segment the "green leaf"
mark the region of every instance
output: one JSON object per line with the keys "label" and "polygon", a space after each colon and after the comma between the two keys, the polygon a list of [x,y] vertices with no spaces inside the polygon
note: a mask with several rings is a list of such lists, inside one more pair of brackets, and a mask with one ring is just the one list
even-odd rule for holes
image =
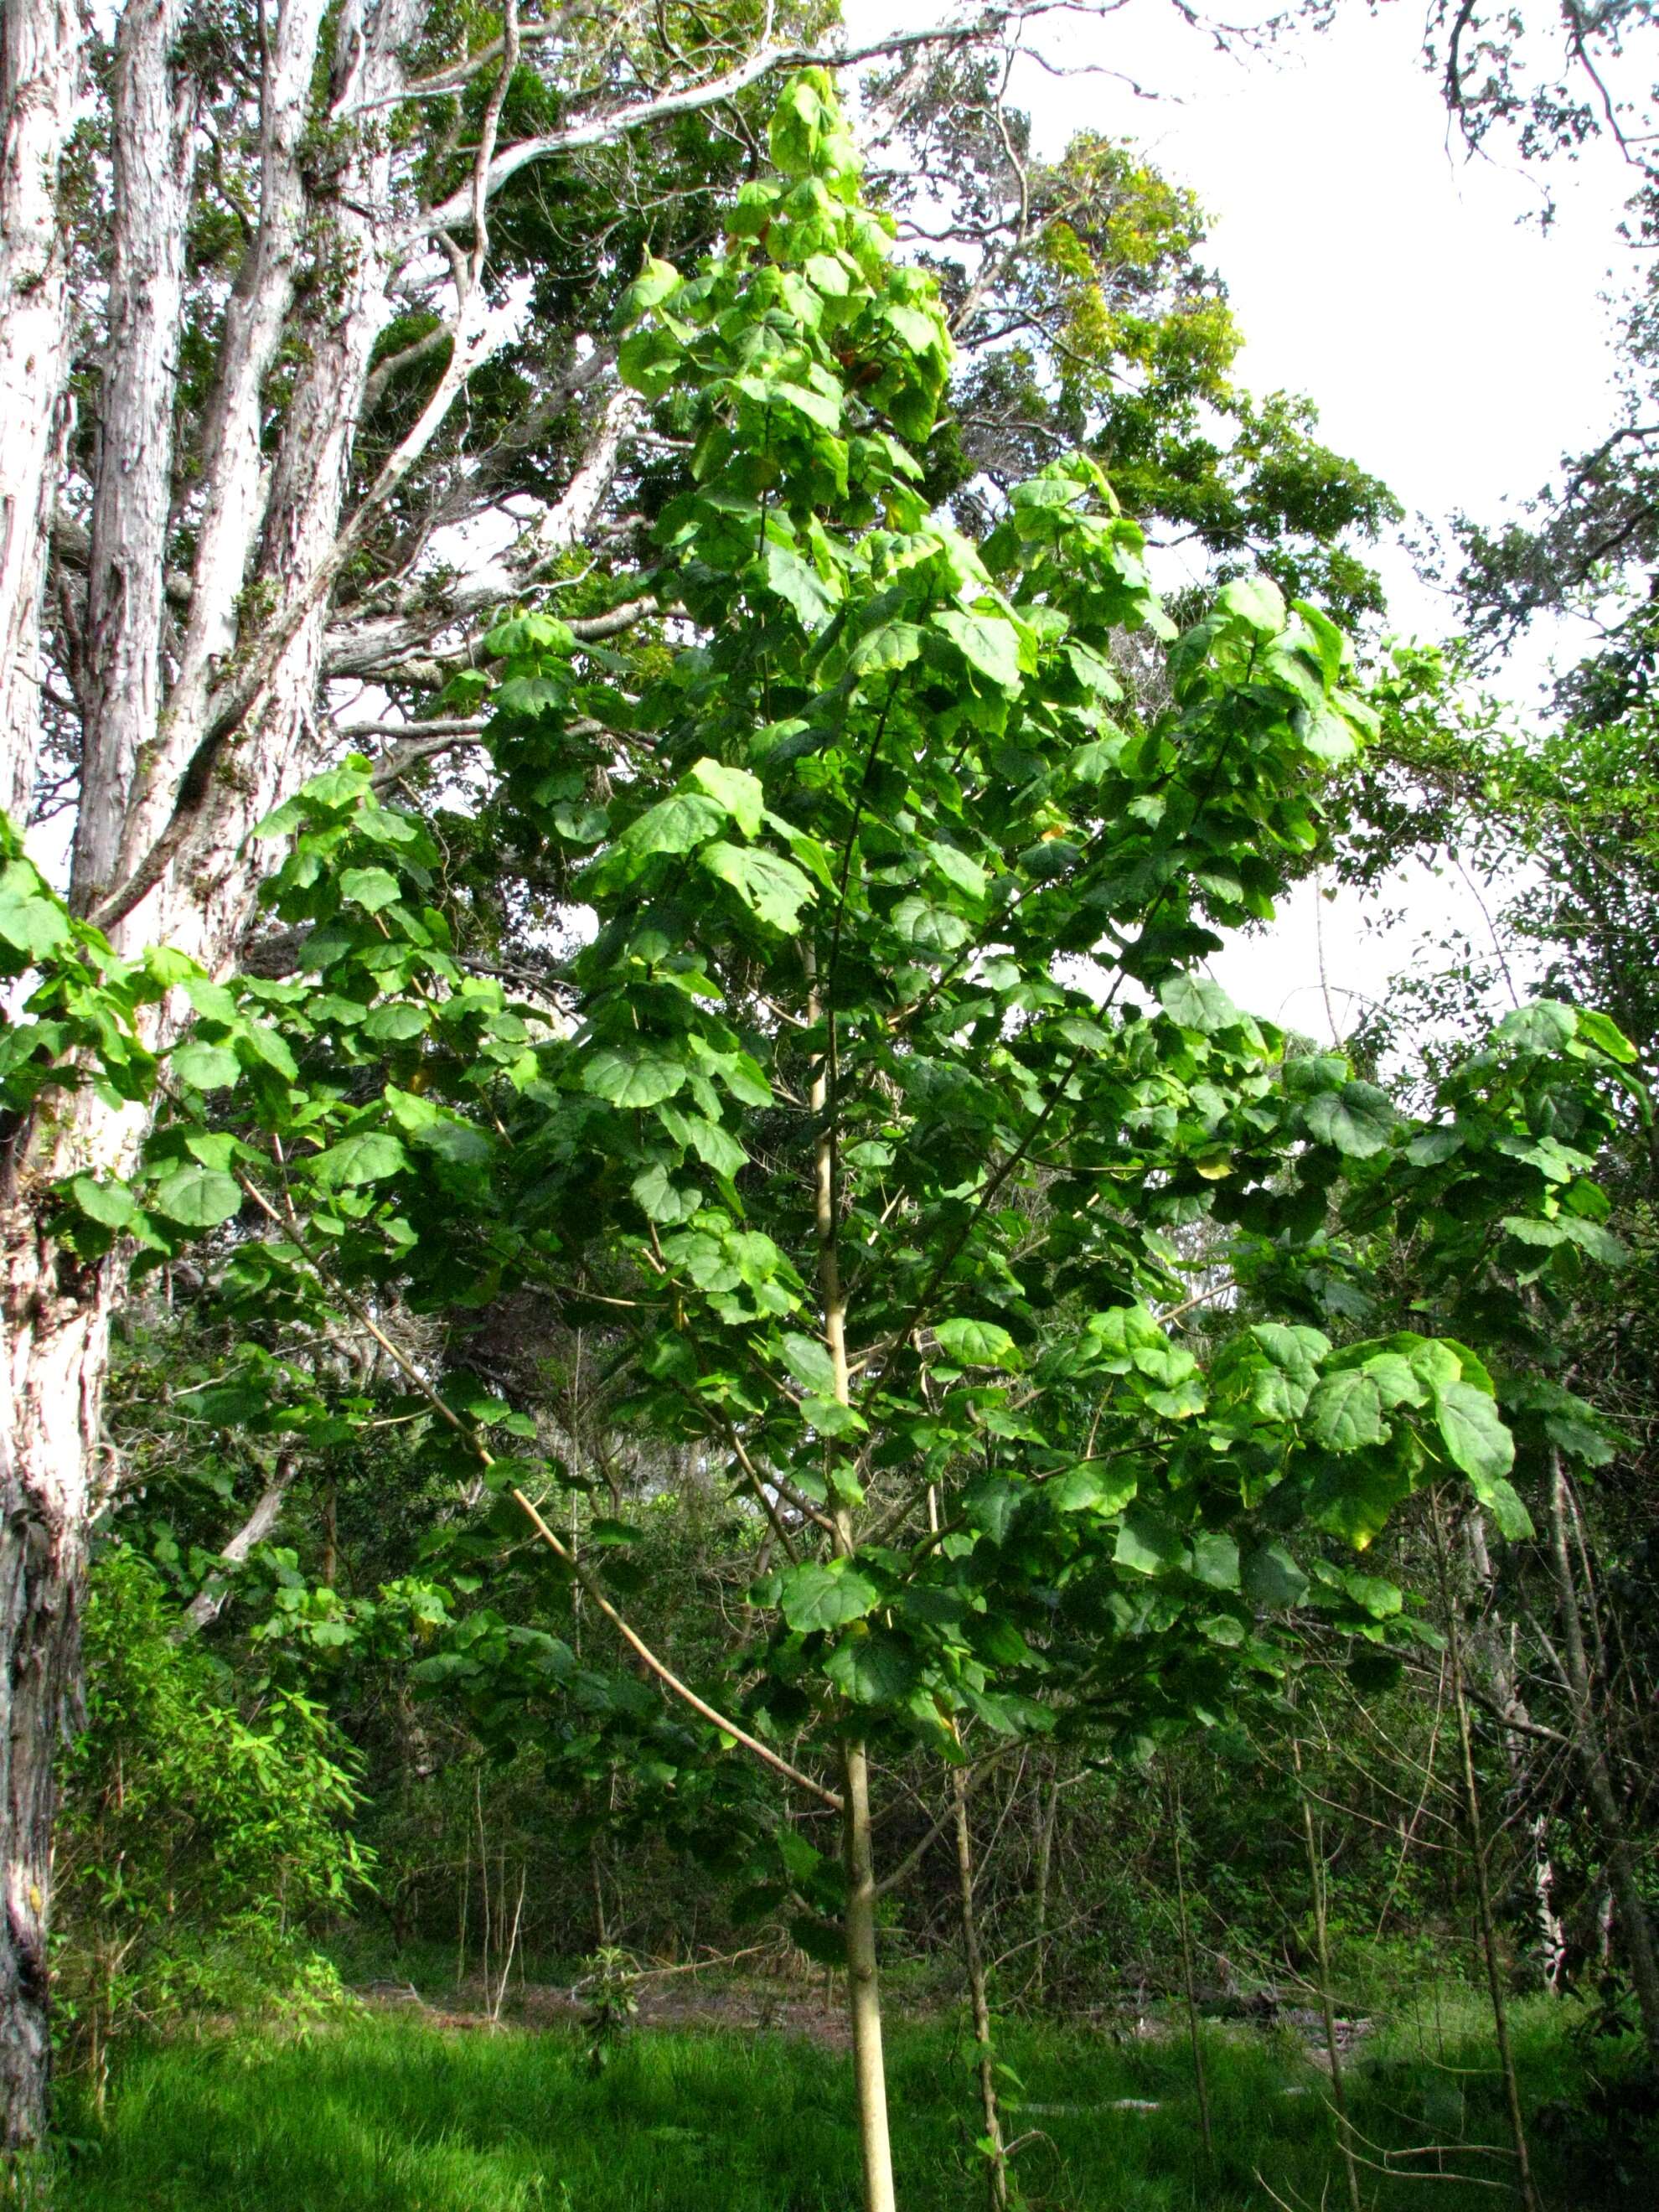
{"label": "green leaf", "polygon": [[1407,1147],[1407,1157],[1413,1165],[1430,1166],[1441,1164],[1462,1150],[1465,1140],[1462,1133],[1453,1129],[1425,1129],[1413,1139]]}
{"label": "green leaf", "polygon": [[848,1561],[840,1559],[827,1562],[805,1560],[790,1567],[784,1575],[779,1601],[788,1626],[799,1632],[830,1630],[866,1617],[879,1600],[878,1588]]}
{"label": "green leaf", "polygon": [[1224,1532],[1201,1532],[1191,1540],[1192,1571],[1196,1578],[1208,1587],[1224,1591],[1237,1591],[1241,1586],[1240,1553],[1237,1540]]}
{"label": "green leaf", "polygon": [[231,1219],[240,1212],[244,1194],[233,1176],[194,1163],[173,1170],[159,1183],[150,1202],[154,1210],[186,1226],[198,1230],[212,1229]]}
{"label": "green leaf", "polygon": [[677,854],[691,852],[726,829],[729,811],[709,797],[679,791],[649,808],[628,826],[617,842],[624,848],[644,855],[659,853]]}
{"label": "green leaf", "polygon": [[325,1189],[355,1188],[389,1178],[410,1164],[401,1139],[386,1131],[371,1131],[349,1136],[314,1157],[308,1164],[313,1179]]}
{"label": "green leaf", "polygon": [[46,957],[67,942],[72,934],[70,921],[63,903],[49,892],[31,862],[15,860],[0,869],[0,937],[34,962]]}
{"label": "green leaf", "polygon": [[1286,616],[1285,602],[1277,585],[1268,577],[1259,575],[1236,578],[1224,586],[1217,597],[1218,611],[1245,623],[1261,635],[1275,635],[1285,628]]}
{"label": "green leaf", "polygon": [[1530,1515],[1522,1498],[1506,1478],[1471,1482],[1482,1505],[1490,1511],[1499,1531],[1509,1540],[1526,1540],[1536,1534]]}
{"label": "green leaf", "polygon": [[1311,1384],[1317,1379],[1319,1364],[1330,1351],[1330,1341],[1321,1331],[1304,1325],[1264,1323],[1255,1325],[1250,1332],[1274,1364],[1297,1380]]}
{"label": "green leaf", "polygon": [[1540,1054],[1553,1054],[1571,1042],[1579,1024],[1576,1010],[1555,1001],[1540,1000],[1513,1011],[1498,1024],[1494,1035],[1498,1041],[1515,1044]]}
{"label": "green leaf", "polygon": [[673,264],[648,254],[640,276],[626,289],[617,307],[614,327],[619,330],[626,329],[648,310],[656,307],[680,289],[684,280]]}
{"label": "green leaf", "polygon": [[1328,1375],[1316,1385],[1309,1402],[1306,1417],[1312,1434],[1319,1442],[1338,1454],[1348,1453],[1382,1441],[1387,1432],[1382,1416],[1382,1399],[1376,1379],[1363,1370],[1351,1369]]}
{"label": "green leaf", "polygon": [[374,914],[398,901],[402,892],[397,878],[383,867],[370,867],[344,869],[339,879],[341,896],[347,902],[356,904]]}
{"label": "green leaf", "polygon": [[1185,1551],[1178,1530],[1164,1516],[1139,1504],[1131,1508],[1119,1530],[1115,1548],[1116,1564],[1136,1572],[1151,1576],[1160,1574],[1182,1561]]}
{"label": "green leaf", "polygon": [[923,632],[917,624],[901,621],[884,623],[860,638],[850,651],[848,665],[860,677],[902,667],[915,660],[922,649]]}
{"label": "green leaf", "polygon": [[1003,618],[948,610],[933,617],[937,627],[952,640],[971,665],[1005,691],[1018,691],[1021,681],[1018,635],[1011,623]]}
{"label": "green leaf", "polygon": [[234,1053],[222,1047],[192,1039],[174,1048],[169,1057],[170,1066],[181,1081],[203,1092],[233,1087],[240,1074],[240,1064]]}
{"label": "green leaf", "polygon": [[1167,978],[1158,986],[1158,997],[1165,1012],[1181,1028],[1203,1034],[1212,1034],[1233,1025],[1240,1020],[1238,1011],[1224,990],[1212,980],[1182,972]]}
{"label": "green leaf", "polygon": [[1241,1585],[1243,1595],[1254,1603],[1273,1610],[1299,1605],[1310,1589],[1308,1578],[1281,1545],[1270,1543],[1252,1547],[1243,1555],[1241,1565]]}
{"label": "green leaf", "polygon": [[73,1178],[69,1190],[80,1212],[104,1226],[118,1231],[143,1219],[143,1213],[128,1187],[121,1182],[101,1182],[86,1175]]}
{"label": "green leaf", "polygon": [[665,1224],[678,1225],[691,1218],[703,1206],[702,1194],[693,1185],[674,1182],[666,1167],[659,1162],[647,1168],[634,1178],[631,1187],[633,1196],[650,1219]]}
{"label": "green leaf", "polygon": [[[228,988],[197,975],[186,973],[177,978],[196,1013],[206,1019],[228,1024],[237,1021],[240,1011],[235,996]],[[168,948],[155,948],[159,951]],[[158,975],[157,981],[166,980]]]}
{"label": "green leaf", "polygon": [[707,794],[720,805],[745,836],[753,838],[760,831],[765,811],[763,788],[758,778],[748,770],[732,768],[706,756],[693,765],[684,780],[687,785]]}
{"label": "green leaf", "polygon": [[1139,1484],[1136,1474],[1112,1468],[1101,1462],[1085,1462],[1049,1480],[1044,1486],[1045,1493],[1054,1510],[1066,1513],[1091,1510],[1108,1516],[1118,1513],[1134,1498]]}
{"label": "green leaf", "polygon": [[1418,1374],[1405,1357],[1395,1351],[1384,1351],[1368,1358],[1363,1364],[1364,1371],[1376,1382],[1385,1408],[1402,1404],[1418,1407],[1424,1404],[1425,1394]]}
{"label": "green leaf", "polygon": [[1346,1156],[1367,1158],[1387,1147],[1399,1117],[1388,1097],[1373,1085],[1352,1080],[1336,1091],[1320,1092],[1309,1101],[1305,1109],[1306,1125],[1315,1139],[1331,1145]]}
{"label": "green leaf", "polygon": [[1007,1331],[998,1325],[971,1317],[951,1319],[937,1324],[933,1332],[944,1352],[963,1365],[1010,1370],[1020,1368],[1022,1362],[1013,1340]]}
{"label": "green leaf", "polygon": [[905,1698],[915,1687],[920,1671],[915,1655],[909,1646],[894,1635],[878,1632],[870,1634],[854,1633],[844,1638],[830,1655],[825,1667],[826,1674],[854,1703],[863,1705],[894,1705]]}
{"label": "green leaf", "polygon": [[1607,1057],[1618,1065],[1628,1066],[1636,1064],[1640,1055],[1610,1018],[1601,1012],[1579,1011],[1577,1017],[1577,1035],[1593,1044]]}
{"label": "green leaf", "polygon": [[984,898],[988,881],[984,867],[957,848],[936,839],[927,842],[927,850],[937,869],[954,885],[975,900]]}
{"label": "green leaf", "polygon": [[739,848],[721,841],[706,847],[699,855],[699,865],[732,887],[759,921],[783,933],[793,933],[798,923],[801,907],[814,899],[814,887],[810,878],[793,864],[761,848]]}
{"label": "green leaf", "polygon": [[410,1004],[396,1002],[373,1008],[361,1027],[364,1038],[379,1042],[409,1042],[425,1034],[430,1018],[425,1009]]}
{"label": "green leaf", "polygon": [[1599,1223],[1570,1215],[1563,1215],[1562,1224],[1568,1239],[1589,1254],[1592,1258],[1605,1265],[1617,1267],[1629,1264],[1630,1251],[1618,1237]]}
{"label": "green leaf", "polygon": [[972,1526],[1000,1544],[1006,1535],[1025,1494],[1025,1486],[1002,1475],[984,1475],[976,1479],[965,1492],[963,1503]]}
{"label": "green leaf", "polygon": [[660,1054],[627,1054],[610,1048],[592,1052],[582,1067],[583,1089],[621,1108],[646,1109],[659,1103],[681,1090],[688,1073],[683,1064]]}
{"label": "green leaf", "polygon": [[1487,1503],[1487,1488],[1509,1473],[1516,1457],[1513,1438],[1504,1424],[1492,1398],[1468,1381],[1458,1380],[1435,1389],[1436,1424],[1452,1462],[1469,1478],[1478,1497]]}
{"label": "green leaf", "polygon": [[701,1160],[716,1174],[727,1178],[738,1175],[750,1158],[743,1146],[720,1125],[695,1115],[687,1121],[687,1133],[690,1144]]}
{"label": "green leaf", "polygon": [[802,1386],[827,1398],[834,1396],[836,1378],[833,1361],[828,1350],[818,1340],[797,1332],[786,1333],[781,1340],[788,1371]]}
{"label": "green leaf", "polygon": [[[842,404],[839,396],[817,392],[793,381],[781,380],[770,386],[769,392],[823,429],[833,434],[840,432],[842,423]],[[745,386],[753,384],[756,380],[739,380]]]}
{"label": "green leaf", "polygon": [[836,599],[813,568],[789,548],[770,542],[766,547],[764,563],[767,582],[772,592],[791,607],[804,629],[811,634],[823,628],[836,612]]}

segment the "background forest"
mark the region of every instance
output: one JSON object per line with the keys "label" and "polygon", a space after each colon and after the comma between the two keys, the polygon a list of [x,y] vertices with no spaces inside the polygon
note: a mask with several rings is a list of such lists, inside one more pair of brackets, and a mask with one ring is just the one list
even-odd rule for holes
{"label": "background forest", "polygon": [[[0,1416],[4,2197],[45,2207],[996,2207],[1644,2206],[1659,2189],[1659,1265],[1655,301],[1638,277],[1618,323],[1620,419],[1528,505],[1454,526],[1446,638],[1396,637],[1374,564],[1401,513],[1388,487],[1322,442],[1311,398],[1243,388],[1237,328],[1194,197],[1130,143],[1089,133],[1040,156],[1018,56],[1063,70],[1077,8],[998,6],[848,46],[832,7],[138,2],[110,15],[6,0],[1,197],[0,1133],[9,1400]],[[1648,9],[1431,9],[1425,53],[1464,145],[1534,165],[1546,194],[1576,159],[1627,165],[1629,240],[1655,236]],[[1303,883],[1376,907],[1413,869],[1456,868],[1470,918],[1332,1047],[1233,1006],[1208,963]],[[1536,709],[1506,702],[1506,658],[1541,633],[1570,641]],[[1318,34],[1317,14],[1254,32],[1190,27],[1239,49]]]}

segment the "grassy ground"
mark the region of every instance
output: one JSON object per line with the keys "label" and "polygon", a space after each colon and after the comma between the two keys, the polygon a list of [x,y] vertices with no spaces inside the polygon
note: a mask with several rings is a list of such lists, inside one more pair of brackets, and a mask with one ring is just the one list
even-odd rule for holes
{"label": "grassy ground", "polygon": [[[597,2080],[587,2074],[578,2033],[444,2030],[410,2015],[365,2017],[287,2039],[241,2035],[173,2043],[128,2057],[100,2122],[65,2100],[65,2148],[20,2200],[58,2212],[847,2212],[859,2199],[848,2060],[805,2040],[759,2031],[635,2034]],[[1322,2079],[1286,2041],[1216,2032],[1207,2045],[1217,2158],[1203,2156],[1189,2054],[1181,2038],[1119,2044],[1108,2035],[1011,2027],[1004,2054],[1021,2075],[1027,2107],[1011,2124],[1041,2130],[1018,2163],[1030,2203],[1053,2212],[1267,2212],[1275,2202],[1310,2208],[1342,2200]],[[1637,2212],[1659,2202],[1659,2155],[1611,2148],[1593,2107],[1633,2073],[1633,2051],[1604,2045],[1589,2063],[1543,2007],[1522,2008],[1516,2039],[1549,2212]],[[1376,2144],[1502,2143],[1501,2107],[1471,2007],[1442,2000],[1374,2038],[1352,2076],[1357,2124]],[[908,2212],[942,2212],[984,2202],[973,2167],[970,2082],[960,2038],[938,2025],[897,2028],[890,2055],[901,2202]],[[1486,2188],[1364,2174],[1366,2203],[1379,2212],[1485,2212],[1513,2200],[1492,2187],[1505,2161],[1463,2156],[1412,2162],[1483,2173]],[[1126,2098],[1156,2103],[1151,2112],[1116,2107]]]}

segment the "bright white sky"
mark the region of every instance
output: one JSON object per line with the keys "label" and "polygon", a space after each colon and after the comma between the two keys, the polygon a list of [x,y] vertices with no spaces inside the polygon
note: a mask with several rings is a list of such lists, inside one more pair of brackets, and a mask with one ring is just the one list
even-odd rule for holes
{"label": "bright white sky", "polygon": [[[1349,0],[1329,32],[1298,33],[1271,54],[1220,55],[1164,0],[1131,0],[1103,19],[1062,15],[1032,27],[1027,40],[1055,62],[1123,72],[1164,96],[1149,102],[1105,74],[1054,76],[1030,64],[1015,81],[1015,97],[1032,114],[1039,153],[1054,153],[1083,127],[1134,138],[1172,179],[1193,186],[1212,217],[1208,256],[1226,283],[1247,343],[1237,374],[1249,389],[1305,392],[1318,404],[1325,439],[1389,483],[1410,515],[1438,523],[1460,508],[1486,520],[1546,483],[1563,452],[1585,445],[1611,418],[1609,313],[1601,296],[1629,282],[1614,230],[1628,173],[1595,159],[1552,176],[1561,213],[1549,234],[1519,220],[1540,204],[1537,185],[1506,153],[1474,163],[1448,144],[1445,111],[1419,57],[1423,10],[1418,0],[1386,0],[1376,13]],[[1322,1037],[1332,1030],[1321,987],[1317,912],[1337,1028],[1347,1027],[1361,995],[1382,996],[1424,933],[1450,918],[1481,938],[1480,914],[1462,881],[1418,872],[1386,903],[1409,907],[1409,920],[1387,933],[1351,895],[1325,903],[1306,885],[1267,936],[1237,941],[1213,963],[1218,977],[1242,1005]],[[1382,559],[1396,629],[1433,638],[1452,627],[1451,609],[1418,580],[1403,547]],[[946,0],[843,0],[849,35],[858,40],[946,19]],[[1541,647],[1513,668],[1502,688],[1519,702],[1533,696],[1544,663]]]}

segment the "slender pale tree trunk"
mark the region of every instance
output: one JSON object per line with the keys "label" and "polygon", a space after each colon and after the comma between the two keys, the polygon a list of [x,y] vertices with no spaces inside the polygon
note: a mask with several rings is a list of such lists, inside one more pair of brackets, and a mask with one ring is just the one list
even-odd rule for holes
{"label": "slender pale tree trunk", "polygon": [[896,2212],[887,2105],[878,1954],[875,1883],[869,1803],[867,1754],[863,1741],[854,1740],[845,1745],[842,1761],[844,1858],[847,1881],[846,1936],[849,2009],[866,2212]]}
{"label": "slender pale tree trunk", "polygon": [[1010,2201],[1006,2152],[996,2086],[987,1979],[979,1936],[975,1893],[975,1881],[965,1775],[960,1767],[954,1767],[951,1775],[964,1965],[968,1982],[977,2051],[976,2063],[988,2166],[988,2190],[992,2212],[1006,2212]]}
{"label": "slender pale tree trunk", "polygon": [[1659,1967],[1652,1928],[1638,1881],[1622,1808],[1596,1713],[1594,1676],[1586,1649],[1568,1532],[1569,1504],[1565,1472],[1559,1453],[1551,1449],[1550,1553],[1556,1585],[1566,1682],[1571,1705],[1574,1746],[1606,1855],[1607,1875],[1637,1996],[1650,2065],[1659,2075]]}
{"label": "slender pale tree trunk", "polygon": [[1456,1601],[1450,1589],[1447,1546],[1438,1498],[1434,1498],[1432,1509],[1442,1604],[1446,1620],[1452,1692],[1459,1734],[1465,1815],[1495,2035],[1516,2165],[1517,2188],[1526,2212],[1540,2212],[1517,2080],[1508,2031],[1508,2014],[1491,1893],[1487,1854],[1465,1686],[1463,1638]]}
{"label": "slender pale tree trunk", "polygon": [[40,623],[52,516],[70,420],[68,240],[59,206],[64,157],[85,94],[88,28],[76,0],[5,0],[0,6],[0,805],[21,826],[30,806],[43,720]]}
{"label": "slender pale tree trunk", "polygon": [[1206,2159],[1213,2160],[1214,2150],[1211,2111],[1201,2037],[1184,1871],[1182,1805],[1179,1792],[1166,1761],[1166,1773],[1177,1894],[1178,1921],[1189,2033],[1203,2143]]}
{"label": "slender pale tree trunk", "polygon": [[1318,1986],[1338,2130],[1351,2212],[1364,2212],[1352,2126],[1347,2104],[1345,2073],[1331,1986],[1324,1863],[1318,1840],[1310,1798],[1304,1779],[1300,1741],[1293,1735],[1292,1750],[1314,1911]]}
{"label": "slender pale tree trunk", "polygon": [[[1520,1687],[1512,1642],[1494,1607],[1495,1579],[1482,1516],[1478,1510],[1470,1513],[1466,1524],[1466,1544],[1482,1604],[1472,1638],[1490,1681],[1492,1695],[1505,1721],[1501,1735],[1512,1793],[1520,1796],[1526,1787],[1529,1759],[1524,1729],[1532,1720]],[[1531,1847],[1534,1912],[1543,1965],[1543,1984],[1553,1994],[1559,1994],[1566,1951],[1565,1930],[1555,1905],[1555,1872],[1549,1849],[1547,1817],[1541,1811],[1528,1814],[1526,1824]]]}
{"label": "slender pale tree trunk", "polygon": [[[219,1557],[225,1562],[240,1565],[257,1546],[264,1541],[279,1518],[286,1497],[299,1469],[299,1455],[291,1449],[280,1452],[271,1477],[249,1516],[222,1547]],[[177,1632],[181,1638],[196,1633],[216,1621],[230,1596],[231,1583],[224,1574],[216,1572],[207,1578],[185,1610]],[[332,1575],[325,1575],[325,1581],[332,1583]]]}
{"label": "slender pale tree trunk", "polygon": [[102,884],[114,865],[142,750],[155,742],[162,709],[162,617],[173,502],[173,398],[182,326],[198,81],[176,54],[190,0],[131,0],[118,24],[112,91],[112,228],[106,334],[97,422],[98,441],[82,637],[76,681],[82,708],[82,801],[76,815],[75,872],[77,884]]}
{"label": "slender pale tree trunk", "polygon": [[1048,1945],[1048,1926],[1054,1845],[1058,1818],[1060,1786],[1058,1758],[1051,1756],[1041,1790],[1035,1907],[1036,1955],[1036,1994],[1040,2002],[1044,1997]]}
{"label": "slender pale tree trunk", "polygon": [[[847,1888],[845,1925],[849,2009],[866,2212],[896,2212],[883,2042],[876,1911],[877,1897],[870,1812],[867,1750],[862,1736],[849,1733],[843,1746],[843,1862]],[[847,1306],[839,1265],[836,1108],[830,1079],[833,1044],[816,1066],[809,1096],[813,1123],[814,1202],[820,1302],[836,1401],[851,1403],[846,1340]],[[851,1511],[836,1490],[832,1466],[830,1495],[836,1553],[848,1557],[855,1547]],[[809,1020],[822,1019],[814,950],[809,942],[803,949],[810,983]]]}

